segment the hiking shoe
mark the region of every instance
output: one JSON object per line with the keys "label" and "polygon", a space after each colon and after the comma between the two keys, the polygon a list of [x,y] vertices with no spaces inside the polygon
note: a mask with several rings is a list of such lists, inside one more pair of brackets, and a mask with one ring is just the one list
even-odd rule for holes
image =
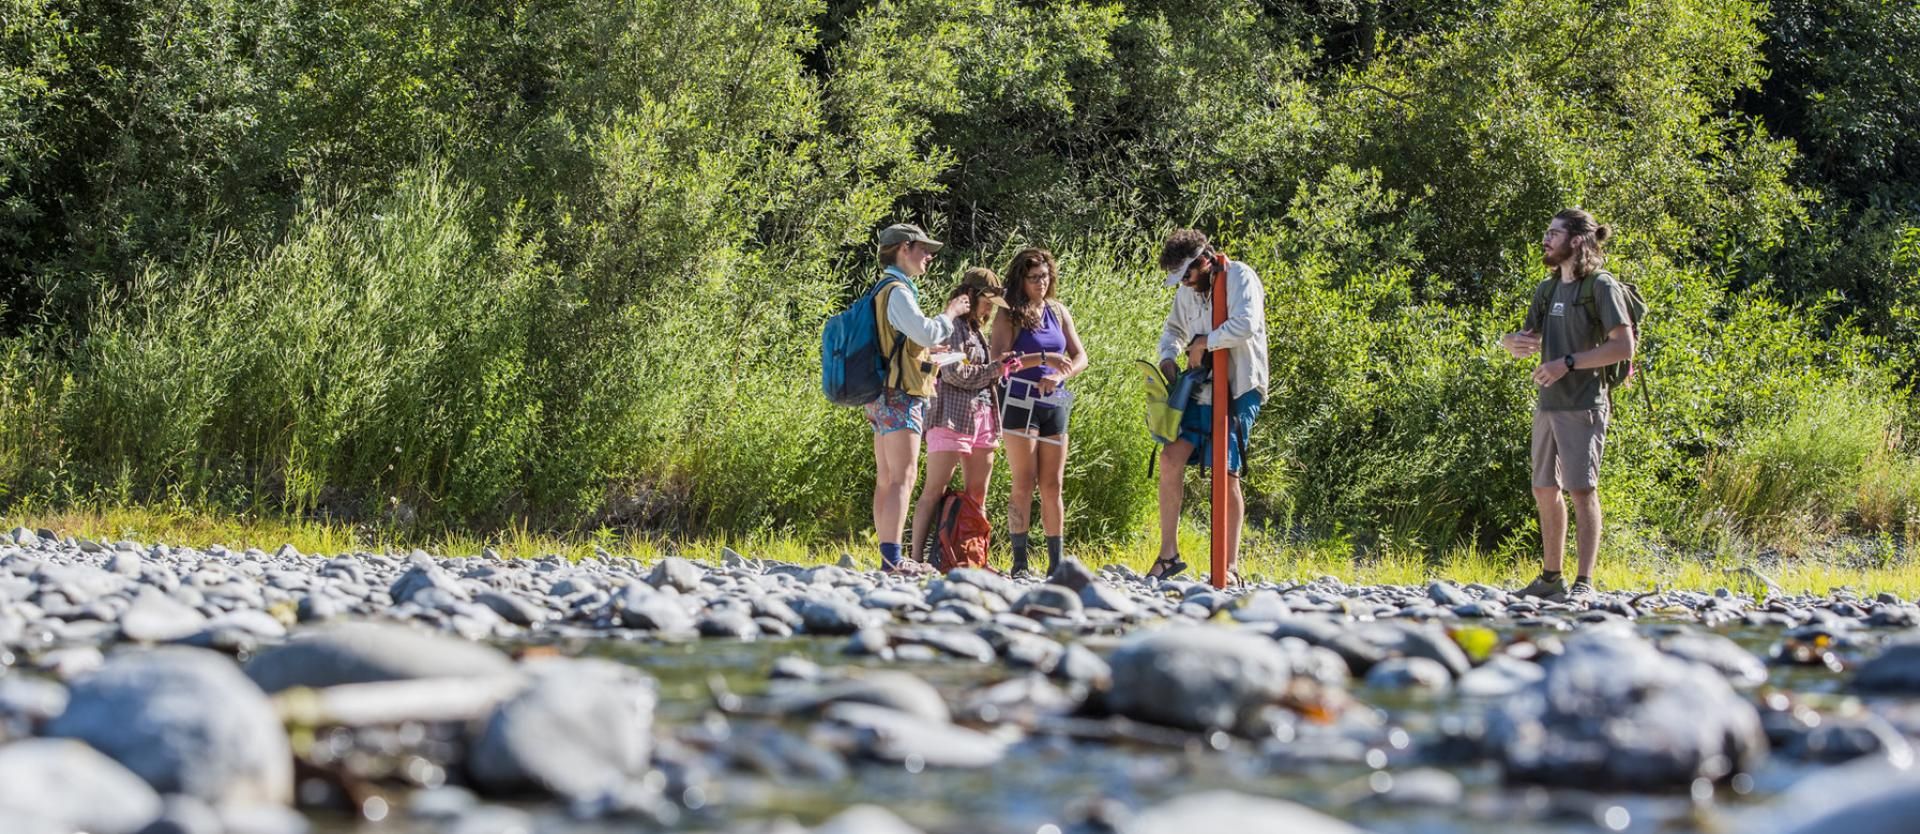
{"label": "hiking shoe", "polygon": [[1590,601],[1596,592],[1590,581],[1576,580],[1567,591],[1567,600],[1572,601]]}
{"label": "hiking shoe", "polygon": [[1568,589],[1564,577],[1548,580],[1544,573],[1527,586],[1516,593],[1520,596],[1535,598],[1552,601],[1561,601],[1567,597]]}

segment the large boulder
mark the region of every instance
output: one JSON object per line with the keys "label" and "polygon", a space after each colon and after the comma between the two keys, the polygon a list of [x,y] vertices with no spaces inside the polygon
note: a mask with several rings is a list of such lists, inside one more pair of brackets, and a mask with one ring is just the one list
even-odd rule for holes
{"label": "large boulder", "polygon": [[88,831],[94,834],[133,834],[160,815],[163,801],[150,785],[124,767],[85,744],[70,739],[33,739],[0,746],[0,818],[10,823],[24,819],[45,821],[52,830]]}
{"label": "large boulder", "polygon": [[469,752],[468,769],[481,786],[495,793],[541,792],[572,800],[588,800],[612,792],[645,775],[650,766],[652,722],[656,696],[652,680],[634,668],[609,661],[590,659],[554,659],[525,664],[532,681],[524,691],[500,705]]}
{"label": "large boulder", "polygon": [[1130,637],[1111,655],[1112,687],[1106,699],[1112,711],[1136,720],[1189,730],[1251,730],[1257,727],[1259,714],[1283,695],[1290,679],[1291,660],[1273,640],[1252,632],[1205,626],[1173,628]]}
{"label": "large boulder", "polygon": [[1499,754],[1509,778],[1518,781],[1599,789],[1642,790],[1682,790],[1701,778],[1718,780],[1755,769],[1766,756],[1767,742],[1756,708],[1739,696],[1715,668],[1666,655],[1628,629],[1601,627],[1568,640],[1565,653],[1547,664],[1543,679],[1524,688],[1495,707],[1489,719],[1489,740]]}
{"label": "large boulder", "polygon": [[120,654],[73,684],[67,710],[46,727],[46,736],[80,739],[109,756],[161,792],[194,795],[215,804],[287,803],[292,795],[292,754],[280,720],[266,696],[224,656],[201,648],[169,647]]}
{"label": "large boulder", "polygon": [[269,693],[296,687],[322,687],[346,684],[437,678],[486,677],[515,674],[514,664],[501,652],[480,644],[403,625],[378,622],[347,622],[304,631],[283,645],[260,654],[245,666],[247,676]]}

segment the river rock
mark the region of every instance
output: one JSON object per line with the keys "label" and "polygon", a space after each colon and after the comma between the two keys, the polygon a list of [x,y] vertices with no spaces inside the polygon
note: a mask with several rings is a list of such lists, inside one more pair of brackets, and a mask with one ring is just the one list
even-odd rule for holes
{"label": "river rock", "polygon": [[190,794],[216,804],[287,803],[292,793],[292,754],[278,715],[261,690],[221,654],[181,646],[118,654],[105,665],[73,685],[67,710],[45,729],[48,736],[80,739],[106,754],[162,792]]}
{"label": "river rock", "polygon": [[920,766],[944,768],[976,768],[992,766],[1004,757],[1007,743],[997,738],[971,729],[946,723],[928,721],[919,716],[883,707],[860,703],[842,702],[828,707],[823,713],[824,720],[850,731],[856,752],[868,758],[891,763],[913,763]]}
{"label": "river rock", "polygon": [[617,609],[620,622],[630,628],[655,631],[667,634],[684,634],[694,632],[698,625],[682,604],[679,597],[666,594],[641,584],[632,584],[623,589],[617,601]]}
{"label": "river rock", "polygon": [[1488,740],[1499,753],[1509,778],[1520,781],[1598,789],[1653,790],[1685,789],[1699,778],[1717,780],[1756,768],[1766,755],[1766,740],[1757,711],[1712,668],[1667,656],[1626,628],[1605,627],[1569,638],[1563,655],[1549,661],[1543,679],[1503,701],[1490,715]]}
{"label": "river rock", "polygon": [[886,808],[870,805],[857,805],[848,808],[813,830],[813,834],[924,834],[921,830],[906,822]]}
{"label": "river rock", "polygon": [[207,622],[207,618],[197,610],[173,599],[162,592],[152,589],[143,589],[120,619],[121,636],[125,639],[137,642],[167,642],[181,639],[199,632]]}
{"label": "river rock", "polygon": [[1149,808],[1119,828],[1127,834],[1193,834],[1197,832],[1233,832],[1237,834],[1363,834],[1362,830],[1302,805],[1284,800],[1253,796],[1230,791],[1211,791],[1179,797]]}
{"label": "river rock", "polygon": [[938,691],[925,681],[910,673],[891,671],[872,671],[856,676],[828,682],[817,687],[777,698],[776,711],[786,713],[817,712],[838,703],[863,703],[886,708],[914,716],[923,721],[943,724],[951,722],[951,711]]}
{"label": "river rock", "polygon": [[515,674],[514,665],[504,654],[488,646],[403,625],[368,621],[321,626],[298,634],[285,644],[260,654],[245,666],[247,676],[269,693],[300,686],[315,687],[414,679],[490,677]]}
{"label": "river rock", "polygon": [[1482,698],[1502,698],[1520,691],[1544,678],[1545,671],[1537,664],[1499,653],[1490,658],[1482,665],[1473,669],[1457,681],[1456,691],[1463,696]]}
{"label": "river rock", "polygon": [[1452,684],[1452,677],[1448,669],[1438,662],[1424,657],[1399,657],[1386,660],[1370,669],[1364,681],[1368,686],[1392,690],[1419,690],[1438,692],[1446,690]]}
{"label": "river rock", "polygon": [[1766,683],[1768,677],[1765,662],[1730,639],[1718,634],[1690,629],[1677,633],[1663,636],[1656,641],[1656,645],[1661,651],[1680,658],[1709,666],[1717,671],[1736,687],[1753,687]]}
{"label": "river rock", "polygon": [[0,820],[40,819],[59,827],[55,830],[84,831],[93,834],[134,834],[159,815],[163,806],[159,795],[141,778],[88,745],[69,739],[33,739],[0,746]]}
{"label": "river rock", "polygon": [[800,607],[799,612],[806,633],[814,635],[841,636],[854,634],[863,628],[883,622],[888,617],[883,613],[874,611],[844,600],[822,596],[805,599]]}
{"label": "river rock", "polygon": [[138,834],[225,834],[225,827],[219,812],[200,798],[175,794],[164,799],[163,809],[159,817]]}
{"label": "river rock", "polygon": [[67,689],[59,683],[35,677],[13,675],[0,678],[0,744],[11,738],[23,738],[36,734],[39,728],[65,711],[69,698]]}
{"label": "river rock", "polygon": [[1047,578],[1047,584],[1064,587],[1078,593],[1097,581],[1094,573],[1077,558],[1069,556],[1063,558]]}
{"label": "river rock", "polygon": [[1136,720],[1189,730],[1255,729],[1259,712],[1282,696],[1291,677],[1288,655],[1271,640],[1249,632],[1202,626],[1172,628],[1129,637],[1111,656],[1112,689],[1107,696],[1108,706],[1115,712]]}
{"label": "river rock", "polygon": [[1871,692],[1909,694],[1920,694],[1920,637],[1910,636],[1886,646],[1884,651],[1861,666],[1854,680],[1854,687]]}
{"label": "river rock", "polygon": [[1042,585],[1034,588],[1023,595],[1014,603],[1011,610],[1017,614],[1036,619],[1047,617],[1077,618],[1082,615],[1084,606],[1076,590],[1060,585]]}
{"label": "river rock", "polygon": [[705,570],[685,558],[669,556],[657,563],[647,579],[648,584],[655,588],[671,587],[681,593],[690,593],[700,589]]}
{"label": "river rock", "polygon": [[634,667],[597,659],[552,659],[524,664],[532,679],[527,689],[499,706],[469,753],[468,770],[480,785],[493,792],[509,793],[535,790],[572,800],[591,799],[643,777],[649,768],[655,691],[651,680]]}
{"label": "river rock", "polygon": [[416,596],[428,591],[438,591],[463,602],[469,599],[468,593],[457,580],[436,564],[424,558],[415,561],[412,567],[390,586],[389,593],[394,603],[399,604],[413,601]]}

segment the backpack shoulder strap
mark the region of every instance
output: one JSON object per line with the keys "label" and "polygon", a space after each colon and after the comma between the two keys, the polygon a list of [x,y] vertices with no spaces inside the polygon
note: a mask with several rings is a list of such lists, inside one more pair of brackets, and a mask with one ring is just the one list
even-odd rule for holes
{"label": "backpack shoulder strap", "polygon": [[[1544,318],[1551,300],[1552,289],[1558,278],[1551,275],[1536,285],[1527,316],[1532,319],[1536,314]],[[1535,320],[1536,326],[1543,325],[1543,321]]]}
{"label": "backpack shoulder strap", "polygon": [[[883,293],[890,289],[897,291],[900,287],[908,287],[911,292],[910,284],[889,272],[883,272],[882,277],[875,283],[870,292],[874,299],[874,310],[876,318],[876,330],[878,321],[887,318],[889,298],[882,298]],[[886,365],[889,375],[896,366],[898,358],[908,340],[905,334],[900,332],[895,328],[895,342],[888,352]]]}

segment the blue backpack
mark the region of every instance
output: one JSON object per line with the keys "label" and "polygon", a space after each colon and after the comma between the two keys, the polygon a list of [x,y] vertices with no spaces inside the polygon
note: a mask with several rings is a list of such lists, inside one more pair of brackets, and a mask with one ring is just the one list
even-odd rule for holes
{"label": "blue backpack", "polygon": [[832,403],[845,406],[863,406],[881,397],[889,364],[897,359],[905,339],[901,339],[884,357],[880,346],[875,301],[877,294],[891,283],[906,284],[898,277],[888,272],[844,311],[829,317],[823,330],[821,347],[822,391]]}

